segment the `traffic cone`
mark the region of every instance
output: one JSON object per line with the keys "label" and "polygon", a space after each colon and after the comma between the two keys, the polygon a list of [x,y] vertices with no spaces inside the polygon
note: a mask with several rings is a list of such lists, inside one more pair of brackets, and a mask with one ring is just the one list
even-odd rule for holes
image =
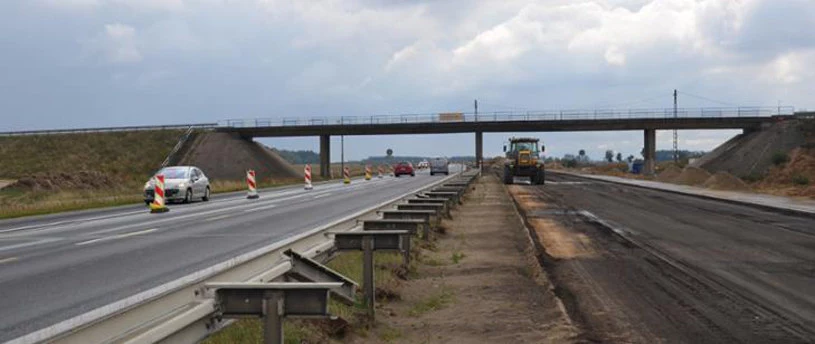
{"label": "traffic cone", "polygon": [[154,197],[153,201],[150,205],[150,213],[162,213],[170,211],[165,204],[165,179],[164,175],[155,175]]}
{"label": "traffic cone", "polygon": [[371,180],[372,176],[371,168],[370,165],[366,165],[365,168],[365,180]]}
{"label": "traffic cone", "polygon": [[256,178],[255,171],[253,170],[248,170],[247,173],[247,180],[248,188],[247,199],[255,199],[259,198],[259,194],[257,192]]}
{"label": "traffic cone", "polygon": [[383,169],[382,165],[379,165],[378,168],[378,178],[383,178]]}
{"label": "traffic cone", "polygon": [[351,184],[350,173],[349,167],[345,167],[343,171],[343,175],[344,179],[343,182],[345,184]]}

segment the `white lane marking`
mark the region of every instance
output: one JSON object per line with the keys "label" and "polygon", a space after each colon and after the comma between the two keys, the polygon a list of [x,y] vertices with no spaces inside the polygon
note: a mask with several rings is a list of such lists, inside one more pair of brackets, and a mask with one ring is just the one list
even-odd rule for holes
{"label": "white lane marking", "polygon": [[205,219],[207,220],[205,221],[215,221],[226,218],[232,216],[229,214],[225,214],[223,215],[217,216]]}
{"label": "white lane marking", "polygon": [[0,264],[8,263],[13,262],[18,260],[18,257],[9,257],[11,258],[0,259]]}
{"label": "white lane marking", "polygon": [[3,247],[0,247],[0,251],[5,251],[14,249],[19,248],[31,246],[48,243],[58,241],[62,239],[60,238],[47,238],[45,239],[39,240],[37,241],[17,244]]}
{"label": "white lane marking", "polygon": [[[52,222],[48,223],[24,226],[0,230],[0,234],[20,231],[28,229],[42,229],[55,230],[61,228],[48,228],[50,227],[80,223],[85,223],[100,220],[124,217],[132,215],[148,214],[146,210],[135,211],[115,214],[88,218],[82,218]],[[177,211],[184,213],[199,210],[198,208],[208,205],[215,206],[221,206],[225,203],[233,203],[246,200],[237,194],[236,196],[201,204],[199,207],[190,207],[178,208]],[[283,190],[277,191],[271,190],[265,191],[261,190],[260,195],[266,195],[267,198],[275,198],[300,193],[304,190],[296,190]],[[333,189],[343,186],[340,183],[326,185],[326,189]],[[104,231],[102,233],[119,230],[129,227],[121,227],[114,230]]]}
{"label": "white lane marking", "polygon": [[[222,200],[218,202],[211,202],[208,204],[219,203],[229,203],[242,202],[236,205],[202,212],[200,207],[186,207],[178,209],[183,215],[157,220],[153,220],[141,221],[138,223],[106,229],[89,233],[90,236],[109,233],[146,225],[160,225],[166,222],[178,220],[213,213],[235,210],[246,206],[247,202],[248,201],[244,198]],[[309,196],[316,196],[315,191],[301,190],[292,190],[273,194],[261,199],[265,201],[284,201]],[[346,191],[371,187],[380,184],[400,180],[388,179],[383,180],[378,180],[367,183],[354,183],[349,186],[341,183],[333,184],[328,188],[318,191],[322,193],[330,190],[339,189]],[[95,220],[108,218],[123,217],[129,215],[136,215],[153,216],[146,211],[138,211],[104,217],[61,221],[56,223],[28,226],[27,228],[52,226],[58,224],[77,222],[84,222]],[[22,237],[29,234],[40,234],[57,230],[62,227],[50,228],[32,233],[21,233]],[[283,195],[298,194],[295,196],[281,198],[279,197]],[[257,201],[251,203],[257,203]]]}
{"label": "white lane marking", "polygon": [[328,192],[330,193],[326,193],[321,195],[314,196],[313,199],[316,199],[328,196],[332,194],[332,193]]}
{"label": "white lane marking", "polygon": [[[183,208],[188,210],[181,215],[158,220],[154,220],[97,231],[88,234],[91,235],[99,235],[123,230],[147,224],[154,225],[159,225],[164,223],[197,216],[205,216],[205,214],[219,213],[225,211],[237,210],[249,204],[253,205],[290,200],[308,196],[316,194],[312,191],[300,190],[294,190],[284,194],[289,194],[298,193],[294,196],[280,198],[281,194],[259,199],[261,201],[255,200],[239,199],[234,201],[242,201],[240,204],[206,211],[199,211],[203,209],[187,208]],[[374,183],[358,184],[343,190],[351,190],[364,187]],[[317,195],[327,192],[327,190],[320,190]],[[339,184],[340,188],[345,185]],[[170,215],[174,214],[171,210]]]}
{"label": "white lane marking", "polygon": [[127,233],[114,236],[99,238],[86,241],[74,244],[77,246],[81,246],[93,243],[112,240],[125,238],[133,236],[145,234],[159,230],[159,228],[149,229],[140,231]]}
{"label": "white lane marking", "polygon": [[252,208],[244,210],[244,212],[253,212],[259,210],[268,209],[277,207],[277,204],[270,204],[270,205],[259,207]]}
{"label": "white lane marking", "polygon": [[32,225],[1,230],[0,229],[0,233],[5,233],[18,231],[28,229],[33,229],[49,227],[64,224],[68,224],[78,222],[87,222],[118,217],[135,214],[142,213],[144,211],[135,211],[133,212],[128,212],[119,214],[103,216],[96,217],[90,218],[83,218],[71,220],[65,220],[56,222],[37,225]]}

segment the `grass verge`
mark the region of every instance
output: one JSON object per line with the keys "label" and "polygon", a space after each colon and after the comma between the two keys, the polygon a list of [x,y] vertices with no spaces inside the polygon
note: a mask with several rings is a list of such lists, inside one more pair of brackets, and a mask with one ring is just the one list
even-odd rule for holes
{"label": "grass verge", "polygon": [[[285,343],[341,342],[346,334],[353,333],[362,337],[369,337],[368,326],[365,317],[365,308],[361,302],[362,296],[358,289],[357,301],[352,307],[333,300],[329,305],[329,310],[332,315],[338,316],[341,320],[333,322],[325,321],[312,321],[292,319],[284,321]],[[399,298],[398,288],[404,275],[404,270],[401,266],[402,258],[400,254],[394,253],[375,253],[375,279],[377,302],[384,302]],[[205,340],[203,344],[262,343],[262,326],[259,319],[242,319]],[[362,281],[362,252],[349,252],[338,255],[325,265],[355,281]],[[398,330],[389,328],[384,331],[379,331],[378,335],[383,341],[390,342],[402,336]]]}

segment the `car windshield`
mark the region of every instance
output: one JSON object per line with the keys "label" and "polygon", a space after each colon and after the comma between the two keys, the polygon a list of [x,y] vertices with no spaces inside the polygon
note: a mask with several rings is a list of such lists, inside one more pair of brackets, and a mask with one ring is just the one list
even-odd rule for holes
{"label": "car windshield", "polygon": [[518,142],[514,144],[514,151],[531,151],[532,155],[537,153],[537,143],[533,142]]}
{"label": "car windshield", "polygon": [[163,174],[166,179],[185,179],[189,177],[189,168],[173,167],[175,168],[165,168],[156,173],[156,175]]}
{"label": "car windshield", "polygon": [[399,165],[406,166],[410,164],[407,162],[400,162]]}

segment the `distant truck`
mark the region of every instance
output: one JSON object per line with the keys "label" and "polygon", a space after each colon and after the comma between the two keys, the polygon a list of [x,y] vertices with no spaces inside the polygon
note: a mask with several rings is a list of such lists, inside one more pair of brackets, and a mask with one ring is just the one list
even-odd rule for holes
{"label": "distant truck", "polygon": [[532,185],[541,185],[545,183],[545,173],[544,164],[539,155],[545,148],[541,145],[539,151],[539,139],[535,138],[509,138],[509,148],[504,144],[505,157],[503,169],[503,182],[506,184],[513,184],[515,176],[524,177],[529,177]]}

